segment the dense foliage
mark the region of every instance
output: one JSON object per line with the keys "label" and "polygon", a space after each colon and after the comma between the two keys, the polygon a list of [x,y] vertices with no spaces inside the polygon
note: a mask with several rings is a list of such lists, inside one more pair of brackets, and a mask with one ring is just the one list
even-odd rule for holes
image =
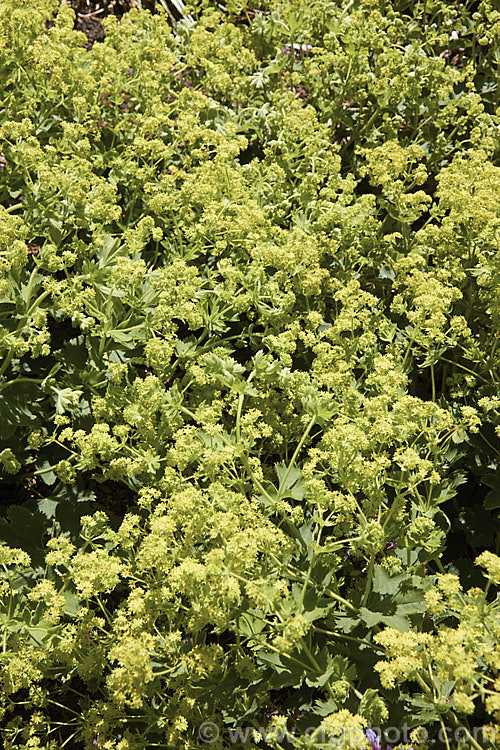
{"label": "dense foliage", "polygon": [[[184,19],[139,9],[104,20],[105,40],[88,48],[86,36],[74,30],[74,11],[58,0],[0,0],[0,351],[0,452],[2,505],[0,523],[0,734],[6,747],[125,750],[214,747],[364,748],[366,728],[410,727],[406,748],[493,749],[500,738],[499,459],[500,188],[498,71],[500,15],[493,1],[271,0],[258,4],[199,2],[186,6]],[[267,728],[267,738],[230,734],[237,727]]]}

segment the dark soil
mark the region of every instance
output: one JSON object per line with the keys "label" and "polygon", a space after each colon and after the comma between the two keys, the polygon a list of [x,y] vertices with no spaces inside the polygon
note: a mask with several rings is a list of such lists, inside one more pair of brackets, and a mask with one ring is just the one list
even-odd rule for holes
{"label": "dark soil", "polygon": [[[66,0],[68,5],[73,8],[76,14],[75,29],[83,32],[87,35],[89,49],[95,41],[99,42],[104,39],[104,32],[102,24],[102,19],[109,15],[114,15],[120,17],[134,7],[141,7],[141,0]],[[152,3],[142,3],[142,7],[149,7]]]}

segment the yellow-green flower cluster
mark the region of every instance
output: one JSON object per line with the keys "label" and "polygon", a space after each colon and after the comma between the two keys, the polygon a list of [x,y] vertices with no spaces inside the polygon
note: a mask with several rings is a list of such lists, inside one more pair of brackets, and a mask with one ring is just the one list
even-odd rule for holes
{"label": "yellow-green flower cluster", "polygon": [[[500,304],[497,44],[500,16],[491,0],[430,3],[310,0],[227,1],[131,2],[131,12],[115,16],[127,3],[108,3],[92,18],[58,0],[0,0],[0,548],[0,736],[8,748],[81,745],[84,750],[198,749],[204,721],[220,729],[216,750],[234,745],[225,729],[273,726],[289,730],[288,744],[297,749],[325,744],[362,750],[368,721],[394,725],[407,718],[429,730],[428,747],[413,734],[414,750],[429,750],[445,724],[468,731],[487,721],[500,732],[498,621],[498,466],[500,423],[498,330]],[[98,23],[102,16],[104,40],[90,44],[74,24]],[[484,734],[481,750],[497,746]]]}

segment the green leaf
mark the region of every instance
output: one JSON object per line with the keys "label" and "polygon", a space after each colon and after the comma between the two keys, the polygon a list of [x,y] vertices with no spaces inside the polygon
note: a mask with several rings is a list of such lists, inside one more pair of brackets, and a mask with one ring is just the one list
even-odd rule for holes
{"label": "green leaf", "polygon": [[369,610],[365,607],[361,607],[360,614],[361,619],[365,622],[368,627],[373,627],[382,621],[384,616],[379,612],[373,612]]}
{"label": "green leaf", "polygon": [[398,613],[393,615],[382,615],[381,620],[384,624],[401,632],[406,632],[410,629],[410,624],[408,620],[404,615]]}
{"label": "green leaf", "polygon": [[296,660],[283,654],[277,654],[273,652],[259,651],[257,659],[266,665],[272,667],[273,672],[269,680],[269,684],[275,689],[279,689],[287,686],[294,687],[300,687],[303,683],[305,672],[305,668],[298,664]]}
{"label": "green leaf", "polygon": [[396,595],[400,589],[403,582],[408,580],[408,575],[403,572],[391,577],[386,569],[380,565],[376,565],[374,568],[372,590],[376,593],[383,595]]}
{"label": "green leaf", "polygon": [[485,509],[490,510],[495,510],[500,508],[500,490],[496,489],[489,492],[486,496],[484,500],[484,505]]}
{"label": "green leaf", "polygon": [[51,386],[51,390],[55,393],[55,405],[57,414],[64,414],[67,410],[71,411],[71,409],[77,406],[83,391],[79,389],[74,389],[68,388],[58,389],[57,387]]}
{"label": "green leaf", "polygon": [[280,496],[283,498],[289,497],[298,500],[302,500],[305,492],[304,481],[302,478],[302,472],[295,467],[292,467],[288,473],[288,467],[285,463],[275,464],[276,472],[279,480]]}
{"label": "green leaf", "polygon": [[0,539],[13,547],[19,547],[28,553],[32,560],[33,566],[44,565],[44,555],[45,551],[42,540],[48,529],[52,524],[41,512],[29,510],[24,506],[12,505],[7,510],[6,518],[0,518]]}
{"label": "green leaf", "polygon": [[76,615],[80,607],[80,603],[77,597],[69,591],[64,592],[65,603],[64,610],[66,614],[72,615]]}
{"label": "green leaf", "polygon": [[491,491],[486,494],[484,501],[484,506],[486,510],[495,510],[500,507],[500,473],[488,473],[481,476],[481,483],[491,488]]}
{"label": "green leaf", "polygon": [[[57,478],[56,474],[50,469],[50,463],[46,460],[44,460],[39,467],[37,464],[37,469],[40,473],[41,478],[44,482],[46,484],[50,486],[54,484]],[[42,470],[47,469],[47,472]]]}
{"label": "green leaf", "polygon": [[339,710],[339,705],[332,698],[325,700],[316,700],[312,709],[314,714],[319,716],[323,718]]}

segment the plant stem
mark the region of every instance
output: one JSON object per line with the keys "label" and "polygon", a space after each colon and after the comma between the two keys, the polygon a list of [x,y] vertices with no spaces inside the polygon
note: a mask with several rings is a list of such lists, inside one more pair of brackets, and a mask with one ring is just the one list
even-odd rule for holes
{"label": "plant stem", "polygon": [[375,557],[373,553],[370,558],[367,574],[367,578],[366,582],[365,589],[361,605],[361,607],[365,607],[370,594],[372,582]]}
{"label": "plant stem", "polygon": [[316,417],[317,416],[313,415],[302,436],[299,442],[289,463],[286,471],[280,483],[277,495],[277,501],[281,499],[281,493],[285,488],[287,479],[304,444],[304,443],[316,421]]}

